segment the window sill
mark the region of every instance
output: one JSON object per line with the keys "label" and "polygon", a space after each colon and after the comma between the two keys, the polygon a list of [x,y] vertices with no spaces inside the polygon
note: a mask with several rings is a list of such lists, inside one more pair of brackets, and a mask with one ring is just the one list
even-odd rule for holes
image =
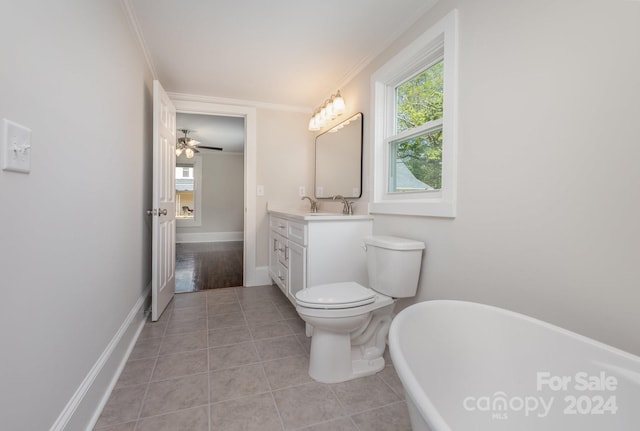
{"label": "window sill", "polygon": [[192,219],[178,218],[177,216],[176,221],[176,227],[180,228],[183,227],[199,227],[203,224],[200,221]]}
{"label": "window sill", "polygon": [[418,200],[404,201],[394,200],[393,202],[389,201],[376,202],[369,204],[369,213],[374,214],[404,215],[409,216],[434,217],[455,218],[456,214],[455,204],[451,202],[447,202],[440,200]]}

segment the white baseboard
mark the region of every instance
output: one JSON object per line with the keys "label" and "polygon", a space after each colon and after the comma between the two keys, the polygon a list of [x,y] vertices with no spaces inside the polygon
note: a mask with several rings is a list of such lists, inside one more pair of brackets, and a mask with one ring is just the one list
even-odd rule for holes
{"label": "white baseboard", "polygon": [[73,395],[49,431],[82,430],[91,431],[97,421],[102,410],[108,399],[110,394],[118,379],[145,323],[145,304],[150,295],[151,286],[149,285],[138,299],[119,329]]}
{"label": "white baseboard", "polygon": [[187,243],[210,242],[242,241],[244,240],[244,232],[212,232],[192,233],[176,232],[176,243]]}
{"label": "white baseboard", "polygon": [[272,281],[269,275],[268,266],[263,266],[261,267],[256,267],[254,271],[246,275],[250,278],[245,280],[245,286],[249,287],[252,286],[271,285]]}

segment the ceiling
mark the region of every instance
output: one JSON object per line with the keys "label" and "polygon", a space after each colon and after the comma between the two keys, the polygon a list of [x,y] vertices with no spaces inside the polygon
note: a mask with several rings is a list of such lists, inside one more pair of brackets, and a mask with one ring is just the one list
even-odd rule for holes
{"label": "ceiling", "polygon": [[[187,129],[191,131],[188,136],[193,139],[200,142],[204,146],[222,147],[224,153],[242,153],[244,149],[244,118],[238,117],[177,113],[176,120],[177,129]],[[210,154],[221,154],[215,150],[200,149],[200,152],[205,155]],[[184,136],[182,132],[178,132],[178,137]]]}
{"label": "ceiling", "polygon": [[182,93],[288,106],[310,111],[352,78],[427,10],[437,0],[323,0],[319,1],[297,0],[124,0],[135,23],[154,73],[168,92]]}

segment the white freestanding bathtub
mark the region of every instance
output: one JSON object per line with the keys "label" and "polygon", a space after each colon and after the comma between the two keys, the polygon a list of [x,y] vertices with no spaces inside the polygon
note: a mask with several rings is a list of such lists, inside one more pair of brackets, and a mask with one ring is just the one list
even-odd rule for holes
{"label": "white freestanding bathtub", "polygon": [[596,431],[640,431],[640,357],[633,355],[536,319],[495,307],[462,301],[435,300],[415,304],[400,312],[392,322],[389,337],[390,353],[397,372],[404,385],[413,431],[501,431]]}

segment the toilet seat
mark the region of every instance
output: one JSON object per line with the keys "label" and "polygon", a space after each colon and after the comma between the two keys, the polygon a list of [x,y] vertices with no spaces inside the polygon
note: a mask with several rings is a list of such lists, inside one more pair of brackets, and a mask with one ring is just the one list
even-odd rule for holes
{"label": "toilet seat", "polygon": [[373,303],[376,299],[376,292],[355,282],[342,282],[315,286],[304,289],[296,293],[296,301],[299,306],[310,308],[323,309],[341,309],[357,307]]}

